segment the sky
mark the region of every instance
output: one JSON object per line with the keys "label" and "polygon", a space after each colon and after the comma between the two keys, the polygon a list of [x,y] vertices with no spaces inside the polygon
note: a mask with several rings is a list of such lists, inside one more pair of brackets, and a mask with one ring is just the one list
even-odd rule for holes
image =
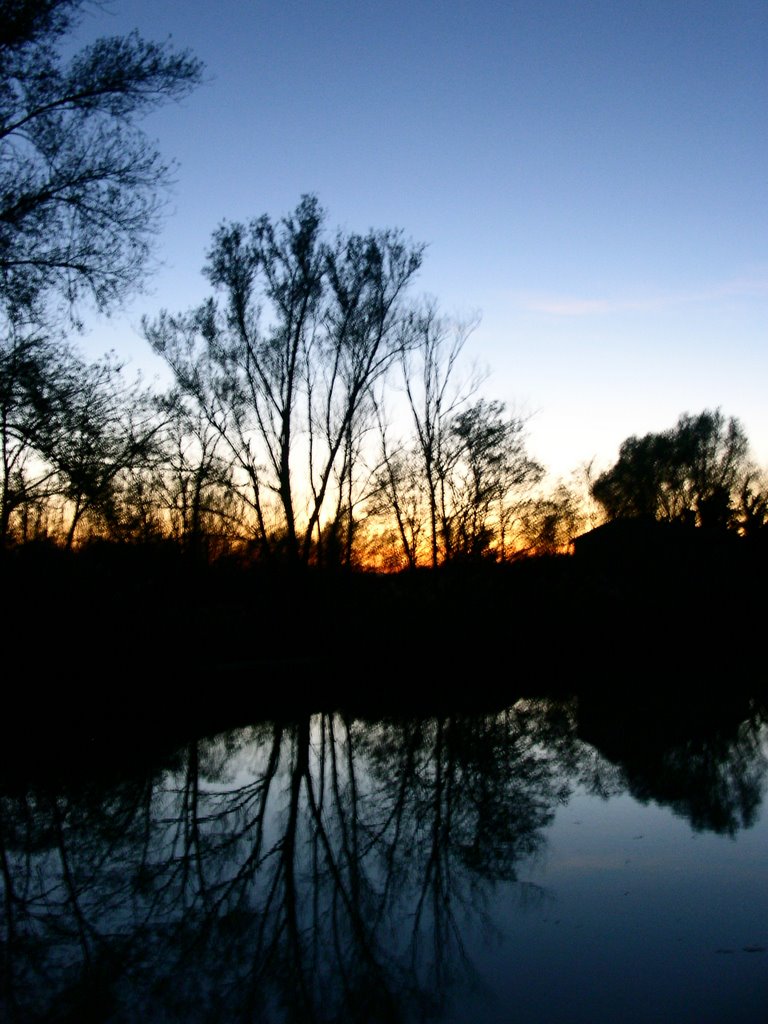
{"label": "sky", "polygon": [[158,369],[139,330],[141,315],[190,309],[211,292],[201,273],[212,233],[221,222],[287,215],[306,192],[318,195],[333,229],[397,228],[428,249],[411,295],[434,297],[445,315],[482,318],[465,351],[489,375],[483,393],[527,417],[531,452],[557,477],[592,459],[597,470],[612,464],[625,437],[670,428],[681,413],[718,407],[742,420],[758,462],[768,467],[768,6],[765,0],[472,0],[184,0],[114,0],[85,14],[76,42],[137,29],[144,37],[188,48],[206,64],[206,82],[180,104],[164,107],[142,125],[177,168],[148,289],[107,320],[90,316],[83,344],[92,355],[111,347],[150,376]]}

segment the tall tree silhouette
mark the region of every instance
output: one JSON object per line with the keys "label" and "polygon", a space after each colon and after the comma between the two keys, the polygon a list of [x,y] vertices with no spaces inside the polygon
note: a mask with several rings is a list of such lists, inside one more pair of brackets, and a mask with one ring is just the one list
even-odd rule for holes
{"label": "tall tree silhouette", "polygon": [[191,314],[171,316],[164,312],[155,322],[144,321],[147,338],[173,369],[180,393],[195,402],[225,441],[238,468],[242,495],[252,509],[256,538],[267,552],[282,550],[291,558],[307,562],[327,520],[351,515],[360,439],[373,388],[388,370],[402,345],[402,298],[421,261],[422,247],[410,245],[396,231],[372,231],[365,235],[339,233],[330,242],[324,237],[324,213],[315,197],[305,195],[293,214],[274,224],[266,215],[248,224],[223,225],[215,234],[206,269],[209,280],[224,295],[221,306],[212,299]]}
{"label": "tall tree silhouette", "polygon": [[[138,126],[140,117],[168,101],[182,97],[201,80],[202,65],[187,53],[143,40],[138,34],[100,39],[69,58],[62,55],[86,5],[83,0],[11,0],[3,5],[0,20],[0,372],[1,452],[0,544],[7,541],[15,512],[23,519],[32,506],[64,488],[73,503],[71,536],[85,510],[105,498],[107,478],[115,474],[134,438],[118,454],[120,426],[103,418],[111,377],[104,363],[87,367],[61,339],[60,325],[77,323],[79,300],[87,299],[106,310],[142,281],[169,180],[169,166]],[[99,445],[93,444],[98,419]]]}
{"label": "tall tree silhouette", "polygon": [[689,521],[701,526],[727,527],[733,523],[735,506],[749,470],[747,437],[739,421],[732,417],[726,419],[720,411],[704,411],[700,415],[682,415],[673,429],[661,433],[629,438],[622,444],[617,463],[597,478],[591,491],[610,519],[643,516],[665,521]]}

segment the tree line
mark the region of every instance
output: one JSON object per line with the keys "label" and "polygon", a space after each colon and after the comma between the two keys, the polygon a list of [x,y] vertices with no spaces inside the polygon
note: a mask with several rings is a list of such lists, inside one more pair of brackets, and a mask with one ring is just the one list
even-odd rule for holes
{"label": "tree line", "polygon": [[[90,537],[147,541],[170,537],[186,550],[209,557],[228,552],[325,565],[434,566],[466,559],[506,560],[524,551],[565,551],[571,538],[589,524],[576,490],[560,483],[550,494],[539,491],[545,469],[528,453],[524,419],[481,394],[478,377],[461,373],[460,360],[473,325],[448,321],[433,304],[412,300],[408,292],[424,252],[393,230],[329,234],[318,199],[306,195],[288,217],[221,226],[214,234],[205,269],[214,294],[187,313],[144,318],[144,336],[171,369],[172,386],[162,394],[126,378],[126,370],[113,355],[90,363],[48,326],[10,318],[0,361],[2,473],[0,536],[4,545],[47,536],[70,547]],[[646,517],[755,534],[764,527],[768,513],[765,484],[749,457],[747,437],[738,421],[714,410],[682,417],[671,430],[624,441],[616,464],[589,482],[588,492],[606,519]]]}
{"label": "tree line", "polygon": [[4,9],[0,57],[0,291],[3,327],[0,349],[0,547],[46,537],[71,548],[93,537],[137,541],[172,540],[186,550],[209,559],[228,552],[306,564],[411,568],[478,559],[507,560],[521,551],[565,551],[573,536],[601,519],[647,516],[755,534],[768,519],[768,489],[750,460],[741,424],[717,411],[682,417],[673,430],[625,441],[615,466],[577,490],[562,483],[543,493],[544,469],[528,452],[524,418],[481,393],[481,379],[461,367],[474,322],[456,323],[410,293],[425,251],[398,231],[332,232],[317,197],[306,194],[288,216],[222,224],[213,235],[203,270],[213,293],[194,309],[144,318],[144,337],[170,369],[172,385],[162,394],[130,379],[117,356],[87,362],[70,340],[85,302],[107,311],[137,286],[145,272],[169,168],[136,124],[149,109],[184,95],[202,80],[202,66],[190,54],[130,37],[99,40],[65,63],[59,45],[78,22],[82,0],[15,1]]}

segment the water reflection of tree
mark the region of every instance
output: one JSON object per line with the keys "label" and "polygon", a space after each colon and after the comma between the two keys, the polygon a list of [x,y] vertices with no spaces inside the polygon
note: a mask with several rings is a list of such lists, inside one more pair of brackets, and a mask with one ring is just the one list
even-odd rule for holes
{"label": "water reflection of tree", "polygon": [[[479,913],[496,881],[516,882],[518,864],[537,853],[543,842],[542,828],[551,821],[556,805],[567,798],[569,790],[564,769],[573,752],[571,739],[542,714],[522,706],[491,717],[457,716],[381,726],[369,740],[371,772],[377,799],[390,815],[379,833],[387,839],[382,850],[386,865],[385,886],[406,900],[412,921],[410,933],[410,964],[414,975],[426,978],[429,990],[445,991],[454,966],[462,958],[462,916]],[[395,776],[388,774],[392,760],[401,768]]]}
{"label": "water reflection of tree", "polygon": [[[393,1021],[425,1018],[438,1012],[452,984],[471,968],[462,949],[467,926],[483,920],[496,884],[519,885],[520,867],[543,847],[545,826],[577,780],[605,796],[626,782],[638,797],[664,800],[698,826],[727,831],[753,820],[766,762],[760,746],[762,712],[738,725],[736,712],[715,730],[701,722],[692,734],[637,711],[634,732],[608,707],[519,702],[503,713],[368,722],[342,715],[322,715],[259,727],[187,744],[170,767],[115,783],[44,784],[0,795],[0,872],[3,882],[3,990],[0,1014],[11,1021],[85,1020],[286,1021],[338,1020]],[[577,739],[577,731],[591,738],[614,764]]]}
{"label": "water reflection of tree", "polygon": [[495,881],[514,881],[519,863],[540,849],[541,831],[567,790],[561,772],[572,752],[570,740],[542,715],[523,708],[498,715],[367,723],[341,716],[324,716],[242,732],[235,741],[189,743],[179,771],[151,775],[106,788],[95,783],[3,795],[0,863],[4,890],[4,1011],[10,1020],[77,1019],[130,1019],[239,1020],[396,1020],[425,1016],[437,1009],[461,956],[465,918],[479,913]]}
{"label": "water reflection of tree", "polygon": [[578,734],[617,767],[619,786],[641,802],[655,801],[672,809],[676,814],[687,819],[694,829],[731,835],[754,824],[765,793],[768,761],[765,745],[765,728],[768,718],[765,704],[737,695],[707,701],[699,694],[685,699],[639,697],[636,701],[613,700],[603,696],[579,702]]}

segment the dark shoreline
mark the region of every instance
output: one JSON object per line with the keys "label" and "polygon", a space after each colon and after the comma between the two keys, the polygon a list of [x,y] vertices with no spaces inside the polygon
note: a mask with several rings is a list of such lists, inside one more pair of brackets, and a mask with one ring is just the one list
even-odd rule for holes
{"label": "dark shoreline", "polygon": [[713,685],[722,692],[762,692],[768,681],[762,638],[768,605],[765,551],[741,542],[716,559],[707,552],[675,560],[647,555],[609,561],[576,555],[530,558],[507,564],[469,564],[391,575],[219,562],[212,565],[195,562],[169,546],[147,548],[102,544],[72,554],[48,546],[22,548],[2,553],[2,626],[7,707],[1,733],[8,739],[32,722],[45,732],[64,727],[84,734],[107,727],[161,731],[186,723],[195,729],[221,723],[347,707],[363,713],[501,707],[520,697],[595,691],[632,700],[645,693],[705,694]]}

